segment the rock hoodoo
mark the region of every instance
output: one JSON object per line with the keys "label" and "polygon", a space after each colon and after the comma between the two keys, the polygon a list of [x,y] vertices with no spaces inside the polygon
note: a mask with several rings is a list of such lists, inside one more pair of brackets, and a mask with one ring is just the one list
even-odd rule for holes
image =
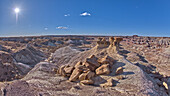
{"label": "rock hoodoo", "polygon": [[97,47],[100,48],[104,48],[108,47],[109,43],[108,40],[107,42],[105,38],[99,38],[98,37],[99,41],[97,41]]}
{"label": "rock hoodoo", "polygon": [[114,49],[112,50],[116,53],[120,51],[119,50],[120,42],[124,39],[119,37],[115,37],[113,38],[112,36],[110,39],[109,37],[110,46],[109,47]]}

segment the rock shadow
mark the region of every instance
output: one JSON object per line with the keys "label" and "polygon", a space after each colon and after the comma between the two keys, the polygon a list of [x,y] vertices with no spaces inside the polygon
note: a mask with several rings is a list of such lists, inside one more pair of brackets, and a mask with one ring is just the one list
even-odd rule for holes
{"label": "rock shadow", "polygon": [[138,54],[136,55],[139,56],[139,57],[143,62],[147,63],[149,62],[145,59],[146,58]]}
{"label": "rock shadow", "polygon": [[94,86],[97,86],[95,87],[101,86],[99,85],[107,82],[107,80],[106,80],[100,76],[97,76],[91,79],[96,82],[94,82]]}
{"label": "rock shadow", "polygon": [[122,50],[119,50],[120,55],[122,55],[126,58],[128,53],[130,53],[130,51],[126,50],[121,47],[119,48]]}
{"label": "rock shadow", "polygon": [[123,72],[123,75],[131,75],[136,73],[130,71],[128,72]]}
{"label": "rock shadow", "polygon": [[117,68],[125,66],[125,64],[121,62],[115,61],[115,62],[111,67],[111,73],[107,76],[117,76],[115,75],[116,73]]}
{"label": "rock shadow", "polygon": [[157,68],[155,66],[151,65],[147,64],[149,65],[145,65],[138,63],[134,64],[136,65],[141,68],[141,69],[147,73],[151,73],[150,72],[155,70]]}

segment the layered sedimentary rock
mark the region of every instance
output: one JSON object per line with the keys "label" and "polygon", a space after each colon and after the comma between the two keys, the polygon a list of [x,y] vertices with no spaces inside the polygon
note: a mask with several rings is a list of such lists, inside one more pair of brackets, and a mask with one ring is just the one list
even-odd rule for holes
{"label": "layered sedimentary rock", "polygon": [[79,51],[68,46],[66,47],[64,47],[59,49],[55,51],[49,59],[49,61],[50,61],[57,64],[59,66],[63,65],[67,63],[68,63],[69,60],[73,57],[80,52],[81,51]]}
{"label": "layered sedimentary rock", "polygon": [[29,45],[25,45],[27,46],[23,48],[18,50],[18,51],[13,54],[13,56],[16,61],[17,62],[27,64],[33,66],[41,61],[45,60],[46,57],[44,53],[34,48],[32,45],[28,44]]}

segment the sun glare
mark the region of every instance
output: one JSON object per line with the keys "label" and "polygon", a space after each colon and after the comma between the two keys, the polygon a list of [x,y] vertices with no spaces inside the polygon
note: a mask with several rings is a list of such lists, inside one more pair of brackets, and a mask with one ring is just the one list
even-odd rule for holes
{"label": "sun glare", "polygon": [[19,13],[20,9],[19,8],[15,8],[14,12],[15,10],[15,13]]}

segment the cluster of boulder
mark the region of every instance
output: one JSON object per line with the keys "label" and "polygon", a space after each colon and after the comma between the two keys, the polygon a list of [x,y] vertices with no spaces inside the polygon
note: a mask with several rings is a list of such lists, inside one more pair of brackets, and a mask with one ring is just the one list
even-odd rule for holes
{"label": "cluster of boulder", "polygon": [[[94,82],[93,77],[101,75],[106,75],[110,74],[112,70],[111,69],[112,65],[113,66],[115,62],[115,60],[109,56],[106,55],[106,56],[102,58],[98,58],[94,55],[93,55],[88,58],[86,58],[84,62],[79,62],[74,66],[64,65],[59,68],[57,73],[61,75],[62,76],[69,77],[69,81],[77,82],[81,82],[79,83],[85,85],[90,85],[94,84],[95,80]],[[108,79],[106,83],[102,84],[100,84],[100,86],[105,87],[110,87],[114,85],[114,80],[112,79]],[[123,73],[123,69],[122,67],[118,67],[116,71],[116,75]]]}

